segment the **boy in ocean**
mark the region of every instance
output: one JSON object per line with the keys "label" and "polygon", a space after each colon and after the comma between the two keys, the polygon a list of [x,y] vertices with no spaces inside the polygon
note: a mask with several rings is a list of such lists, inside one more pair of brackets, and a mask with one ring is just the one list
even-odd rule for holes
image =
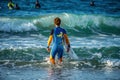
{"label": "boy in ocean", "polygon": [[[63,49],[64,51],[63,44],[63,39],[64,39],[67,45],[67,52],[69,52],[70,47],[70,43],[66,32],[65,29],[64,29],[60,27],[61,21],[62,20],[58,17],[57,16],[54,20],[54,22],[55,28],[52,29],[48,40],[48,45],[47,43],[48,47],[47,45],[47,51],[50,52],[50,62],[53,64],[55,64],[55,58],[56,54],[58,57],[58,61],[61,65],[63,54]],[[53,41],[53,44],[51,49],[50,51],[50,47],[49,47],[52,41]]]}

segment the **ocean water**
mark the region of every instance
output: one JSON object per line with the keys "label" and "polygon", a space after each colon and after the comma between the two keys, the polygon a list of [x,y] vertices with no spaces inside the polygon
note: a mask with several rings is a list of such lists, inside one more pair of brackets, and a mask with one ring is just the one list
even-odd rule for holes
{"label": "ocean water", "polygon": [[[9,10],[7,7],[8,0],[1,0],[0,3],[0,80],[120,80],[120,75],[119,77],[120,71],[120,0],[95,0],[95,6],[89,6],[90,0],[39,0],[41,5],[41,9],[35,9],[34,6],[35,0],[13,0],[14,3],[18,3],[21,9],[19,10]],[[53,21],[55,17],[60,17],[62,21],[61,26],[66,29],[68,35],[70,40],[71,46],[80,59],[74,60],[70,59],[68,55],[64,52],[63,65],[61,66],[52,66],[48,64],[46,60],[49,56],[49,54],[46,50],[47,44],[47,40],[49,36],[51,29],[55,27]]]}

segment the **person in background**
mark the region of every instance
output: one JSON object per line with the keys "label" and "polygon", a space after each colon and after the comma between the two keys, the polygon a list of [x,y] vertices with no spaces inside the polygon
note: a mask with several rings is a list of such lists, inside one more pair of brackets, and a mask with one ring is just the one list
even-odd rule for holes
{"label": "person in background", "polygon": [[90,3],[90,6],[95,6],[94,2],[96,2],[92,0]]}
{"label": "person in background", "polygon": [[35,7],[36,9],[37,7],[37,9],[41,7],[39,2],[40,1],[36,0]]}
{"label": "person in background", "polygon": [[[57,16],[54,20],[54,22],[55,28],[52,29],[49,37],[47,45],[49,45],[47,47],[47,51],[50,52],[50,62],[53,64],[55,64],[55,57],[57,54],[58,58],[58,63],[61,64],[61,63],[63,59],[62,60],[64,48],[63,47],[63,41],[65,41],[67,45],[67,52],[69,52],[70,48],[70,43],[66,32],[65,29],[64,29],[60,27],[61,21],[62,20],[58,17]],[[50,49],[50,45],[52,41],[53,43],[51,50]]]}
{"label": "person in background", "polygon": [[8,8],[10,9],[14,9],[14,2],[13,4],[12,0],[10,0],[8,4]]}
{"label": "person in background", "polygon": [[16,10],[20,10],[20,6],[19,8],[18,4],[15,4],[15,8]]}

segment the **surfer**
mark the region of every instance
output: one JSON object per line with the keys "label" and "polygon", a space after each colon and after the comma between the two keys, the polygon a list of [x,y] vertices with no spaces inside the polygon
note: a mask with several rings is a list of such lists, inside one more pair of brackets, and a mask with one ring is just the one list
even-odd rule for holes
{"label": "surfer", "polygon": [[19,4],[15,4],[15,9],[18,10],[21,8],[17,5]]}
{"label": "surfer", "polygon": [[36,0],[35,7],[36,9],[37,7],[37,9],[41,7],[39,2],[40,1]]}
{"label": "surfer", "polygon": [[[54,22],[55,28],[52,29],[49,37],[47,45],[49,45],[47,47],[47,51],[50,52],[50,62],[53,64],[55,64],[55,58],[56,54],[58,57],[58,61],[61,65],[63,54],[63,48],[64,50],[63,45],[63,41],[64,39],[67,45],[67,52],[69,52],[70,48],[70,43],[66,32],[65,29],[64,29],[60,27],[61,21],[62,20],[58,17],[57,16],[54,20]],[[53,40],[53,45],[50,51],[50,45]]]}
{"label": "surfer", "polygon": [[90,6],[95,6],[94,2],[96,2],[92,0],[90,3]]}
{"label": "surfer", "polygon": [[10,0],[8,4],[8,8],[10,9],[14,9],[14,2],[13,4],[12,0]]}

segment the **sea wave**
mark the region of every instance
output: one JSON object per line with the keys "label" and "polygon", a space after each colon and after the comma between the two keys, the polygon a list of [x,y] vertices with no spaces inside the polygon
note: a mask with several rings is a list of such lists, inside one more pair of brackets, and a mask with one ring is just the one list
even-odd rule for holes
{"label": "sea wave", "polygon": [[[93,68],[98,67],[118,67],[119,69],[120,63],[120,59],[119,61],[120,57],[119,52],[120,47],[114,47],[104,48],[105,47],[98,49],[99,48],[94,48],[90,49],[86,48],[74,48],[74,50],[78,56],[80,58],[77,60],[71,60],[69,56],[68,58],[68,54],[64,54],[64,61],[65,63],[63,64],[67,65],[67,64],[75,66],[76,64],[78,68],[79,67],[95,67]],[[45,59],[49,57],[49,53],[47,52],[45,48],[29,48],[27,49],[9,49],[1,50],[0,53],[0,63],[1,65],[5,65],[9,66],[13,64],[17,66],[21,66],[31,64],[31,65],[36,64],[41,64],[47,60]]]}
{"label": "sea wave", "polygon": [[1,24],[0,31],[3,32],[18,32],[35,31],[35,32],[38,31],[40,33],[49,32],[54,26],[54,25],[53,21],[55,17],[60,17],[62,21],[62,22],[61,26],[65,28],[65,29],[70,32],[68,33],[72,35],[72,34],[79,33],[84,35],[85,34],[108,34],[112,35],[110,34],[120,35],[120,22],[119,24],[120,20],[120,17],[107,16],[97,15],[86,15],[72,14],[66,13],[63,13],[59,14],[48,14],[35,17],[16,17],[12,18],[8,17],[1,17],[0,20],[0,26]]}
{"label": "sea wave", "polygon": [[[0,50],[0,60],[37,60],[44,59],[40,57],[44,57],[48,55],[48,53],[45,48],[26,48],[18,49],[14,48],[10,48],[8,49]],[[112,46],[111,47],[107,47],[95,48],[89,48],[85,47],[77,48],[73,48],[73,49],[80,59],[94,59],[92,58],[97,59],[101,59],[103,58],[110,59],[108,58],[113,59],[120,59],[120,55],[119,53],[120,47],[116,47]],[[65,56],[68,54],[64,54]]]}

